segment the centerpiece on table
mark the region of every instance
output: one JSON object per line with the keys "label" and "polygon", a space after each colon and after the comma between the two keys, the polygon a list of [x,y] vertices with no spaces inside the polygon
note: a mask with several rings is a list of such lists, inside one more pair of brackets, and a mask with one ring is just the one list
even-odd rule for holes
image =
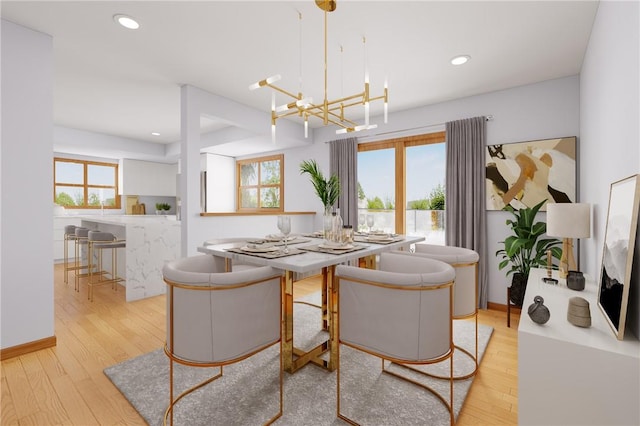
{"label": "centerpiece on table", "polygon": [[300,165],[300,174],[308,174],[313,185],[316,193],[320,199],[324,207],[323,228],[326,239],[327,234],[330,230],[332,225],[332,219],[331,210],[340,195],[341,190],[339,177],[333,173],[327,180],[315,160],[305,160]]}

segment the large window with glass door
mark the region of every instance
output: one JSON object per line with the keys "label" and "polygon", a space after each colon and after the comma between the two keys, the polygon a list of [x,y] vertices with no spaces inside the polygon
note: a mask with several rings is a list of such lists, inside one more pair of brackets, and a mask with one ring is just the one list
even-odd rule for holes
{"label": "large window with glass door", "polygon": [[106,208],[116,209],[120,208],[120,198],[118,192],[118,164],[60,158],[54,158],[54,186],[53,190],[54,202],[65,207],[79,209]]}
{"label": "large window with glass door", "polygon": [[428,134],[368,143],[359,143],[358,148],[358,167],[359,229],[364,231],[375,230],[413,235],[421,235],[434,244],[444,244],[445,174],[445,132]]}
{"label": "large window with glass door", "polygon": [[237,192],[237,210],[244,212],[252,211],[259,212],[282,212],[284,204],[284,156],[282,155],[271,156],[237,161],[237,175],[238,179]]}

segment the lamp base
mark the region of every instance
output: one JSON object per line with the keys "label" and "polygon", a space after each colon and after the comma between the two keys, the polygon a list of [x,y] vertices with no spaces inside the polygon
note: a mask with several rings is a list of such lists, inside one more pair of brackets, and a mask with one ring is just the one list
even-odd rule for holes
{"label": "lamp base", "polygon": [[573,251],[573,238],[564,238],[563,243],[562,254],[559,267],[559,278],[566,279],[569,271],[577,269],[576,263]]}

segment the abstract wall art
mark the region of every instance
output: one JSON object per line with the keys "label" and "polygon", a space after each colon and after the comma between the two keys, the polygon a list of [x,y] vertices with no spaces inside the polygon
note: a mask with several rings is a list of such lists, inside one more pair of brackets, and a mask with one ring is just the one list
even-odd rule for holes
{"label": "abstract wall art", "polygon": [[598,302],[600,308],[616,336],[620,341],[624,338],[625,323],[634,253],[639,209],[640,209],[640,175],[635,175],[611,184],[601,268]]}
{"label": "abstract wall art", "polygon": [[[486,159],[486,210],[502,210],[505,206],[510,205],[515,209],[532,207],[544,200],[557,203],[575,202],[576,196],[576,137],[566,137],[562,138],[493,145],[487,146]],[[546,202],[540,210],[546,211]]]}

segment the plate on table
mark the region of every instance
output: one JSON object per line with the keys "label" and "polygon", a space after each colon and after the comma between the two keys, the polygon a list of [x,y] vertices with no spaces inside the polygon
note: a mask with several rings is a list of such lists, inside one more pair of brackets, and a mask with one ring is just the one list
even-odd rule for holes
{"label": "plate on table", "polygon": [[356,247],[352,244],[346,244],[330,243],[326,242],[319,245],[318,246],[318,247],[323,249],[340,250],[347,250],[355,248]]}
{"label": "plate on table", "polygon": [[368,241],[389,241],[393,239],[389,234],[385,233],[382,233],[378,234],[370,234],[367,238]]}
{"label": "plate on table", "polygon": [[[277,242],[284,241],[284,235],[282,234],[269,234],[264,238],[268,241]],[[287,237],[286,241],[291,241],[296,239],[297,237],[293,235],[289,235],[291,236]]]}
{"label": "plate on table", "polygon": [[269,245],[246,245],[248,246],[244,246],[240,249],[243,251],[257,253],[263,253],[272,252],[280,250],[278,247]]}

